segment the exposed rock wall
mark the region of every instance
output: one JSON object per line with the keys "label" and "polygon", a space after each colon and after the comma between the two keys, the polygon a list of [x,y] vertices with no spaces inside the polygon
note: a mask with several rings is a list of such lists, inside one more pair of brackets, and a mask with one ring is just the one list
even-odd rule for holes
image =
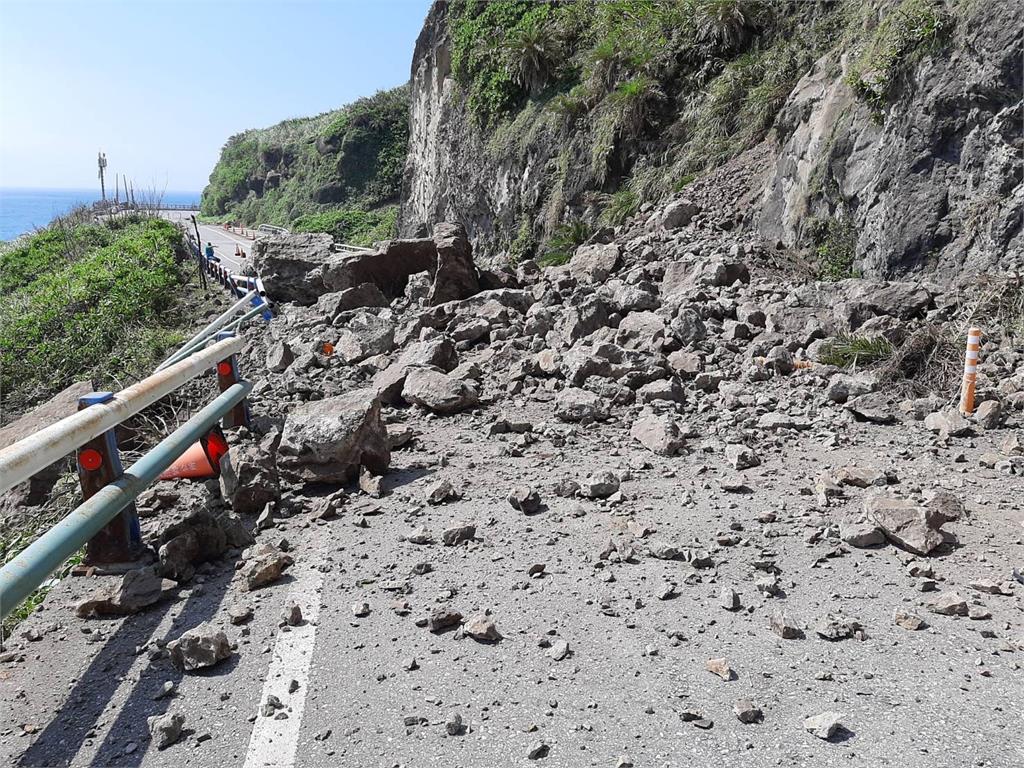
{"label": "exposed rock wall", "polygon": [[[966,271],[1016,268],[1022,264],[1021,221],[1021,48],[1022,10],[1010,0],[944,5],[955,22],[949,41],[937,52],[909,59],[882,109],[856,97],[848,83],[851,62],[861,53],[837,33],[833,49],[800,79],[776,117],[767,145],[751,150],[767,172],[753,175],[757,186],[742,198],[754,201],[735,217],[770,240],[798,248],[813,246],[812,228],[830,220],[848,222],[856,240],[853,270],[869,277],[891,277],[927,271],[942,279]],[[542,239],[559,222],[581,217],[594,221],[595,201],[615,190],[615,183],[590,172],[580,158],[590,156],[586,119],[572,127],[554,120],[532,101],[497,128],[481,129],[470,113],[467,93],[454,76],[448,2],[435,2],[416,45],[412,66],[410,143],[404,178],[399,233],[410,237],[438,220],[460,221],[465,226],[479,258],[503,261],[517,232],[526,229]],[[898,0],[881,0],[863,13],[877,25],[903,11]],[[647,140],[672,149],[668,132],[681,130],[682,119]]]}
{"label": "exposed rock wall", "polygon": [[857,252],[861,269],[869,275],[892,276],[926,268],[942,274],[1022,266],[1021,214],[1024,197],[1021,184],[1022,34],[1024,12],[1019,4],[993,1],[974,5],[975,12],[958,26],[947,56],[926,58],[901,83],[895,104],[881,116],[856,99],[848,82],[849,56],[843,56],[839,68],[828,56],[800,81],[780,113],[776,124],[780,147],[761,202],[758,229],[767,236],[795,246],[804,239],[806,223],[824,217],[849,217],[857,234]]}

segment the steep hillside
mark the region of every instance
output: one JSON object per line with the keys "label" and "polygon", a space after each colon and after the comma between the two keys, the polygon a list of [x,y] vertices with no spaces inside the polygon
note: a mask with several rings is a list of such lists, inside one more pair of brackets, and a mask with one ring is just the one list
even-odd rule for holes
{"label": "steep hillside", "polygon": [[267,129],[250,130],[229,138],[203,192],[202,213],[212,217],[225,217],[252,225],[266,223],[288,226],[297,231],[328,232],[347,242],[367,243],[393,234],[408,136],[408,89],[404,86],[363,98],[343,108],[310,118],[288,120]]}
{"label": "steep hillside", "polygon": [[964,2],[929,0],[814,3],[693,0],[670,3],[629,0],[601,3],[439,0],[431,9],[413,58],[410,139],[400,229],[405,234],[435,220],[462,220],[478,249],[500,261],[538,254],[558,261],[599,224],[620,224],[649,202],[680,193],[723,163],[750,149],[755,170],[750,205],[735,218],[788,246],[805,246],[823,262],[822,275],[838,277],[855,272],[888,276],[932,265],[954,270],[966,259],[979,266],[1013,263],[1020,253],[1020,69],[1020,8],[1007,0]]}

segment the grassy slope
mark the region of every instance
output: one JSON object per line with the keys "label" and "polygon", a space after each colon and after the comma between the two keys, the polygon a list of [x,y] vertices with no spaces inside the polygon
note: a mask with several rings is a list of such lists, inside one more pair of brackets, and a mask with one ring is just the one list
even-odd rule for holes
{"label": "grassy slope", "polygon": [[97,384],[115,384],[147,371],[170,346],[181,339],[176,327],[179,319],[172,310],[179,304],[184,276],[176,258],[182,254],[181,236],[174,226],[160,219],[131,218],[100,225],[81,220],[65,219],[0,254],[0,392],[6,411],[17,411],[81,378],[93,378]]}
{"label": "grassy slope", "polygon": [[362,244],[392,236],[408,140],[408,89],[403,86],[357,101],[338,110],[314,117],[286,121],[267,129],[246,131],[229,139],[203,193],[202,213],[211,217],[224,217],[250,224],[270,223],[290,227],[297,231],[326,231],[347,242]]}

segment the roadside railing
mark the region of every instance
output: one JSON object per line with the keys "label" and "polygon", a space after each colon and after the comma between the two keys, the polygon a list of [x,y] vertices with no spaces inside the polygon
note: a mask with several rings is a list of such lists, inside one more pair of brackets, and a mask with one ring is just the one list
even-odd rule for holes
{"label": "roadside railing", "polygon": [[[197,343],[177,361],[163,366],[150,376],[118,393],[98,392],[79,399],[79,411],[0,451],[0,494],[75,451],[84,502],[0,569],[0,616],[6,616],[70,556],[86,545],[86,564],[119,564],[137,560],[142,551],[140,528],[132,501],[197,441],[207,450],[206,443],[220,420],[227,427],[246,423],[248,416],[245,400],[253,385],[239,379],[236,355],[244,345],[241,336],[213,328],[211,324],[191,340]],[[213,369],[216,373],[220,394],[128,469],[123,471],[117,445],[117,426],[194,378]],[[214,344],[203,348],[216,332]]]}
{"label": "roadside railing", "polygon": [[260,224],[257,228],[258,233],[285,235],[291,234],[286,228],[275,225],[267,224]]}

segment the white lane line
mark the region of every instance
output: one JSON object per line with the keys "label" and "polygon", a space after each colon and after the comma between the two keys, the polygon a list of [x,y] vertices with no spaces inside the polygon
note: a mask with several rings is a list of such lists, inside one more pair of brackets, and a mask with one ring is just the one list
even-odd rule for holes
{"label": "white lane line", "polygon": [[212,231],[216,232],[220,235],[228,238],[234,242],[240,244],[250,246],[254,241],[240,236],[236,237],[233,233],[227,230],[219,230],[212,227]]}
{"label": "white lane line", "polygon": [[[277,696],[284,705],[288,718],[278,719],[273,715],[265,717],[258,710],[243,768],[288,768],[294,764],[307,693],[323,584],[323,574],[313,566],[299,572],[292,572],[295,577],[288,599],[294,599],[302,606],[303,623],[289,631],[278,631],[272,659],[258,705],[260,709],[270,695]],[[299,686],[293,694],[287,690],[292,680],[296,680]]]}

